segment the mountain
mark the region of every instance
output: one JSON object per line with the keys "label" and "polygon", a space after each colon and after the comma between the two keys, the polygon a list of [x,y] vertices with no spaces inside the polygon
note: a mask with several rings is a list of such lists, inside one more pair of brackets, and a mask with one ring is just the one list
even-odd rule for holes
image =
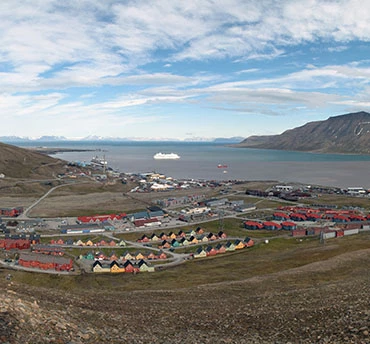
{"label": "mountain", "polygon": [[71,141],[78,142],[94,142],[98,141],[113,142],[139,142],[143,141],[160,142],[203,142],[226,143],[237,143],[244,139],[241,137],[219,138],[194,137],[183,140],[176,138],[164,138],[132,137],[108,137],[93,135],[92,135],[78,139],[70,139],[63,136],[42,136],[38,138],[34,138],[14,136],[0,136],[0,142],[10,143],[21,143],[28,142],[26,143],[49,142]]}
{"label": "mountain", "polygon": [[6,177],[15,178],[36,178],[49,177],[53,176],[55,172],[62,170],[62,166],[65,165],[65,162],[30,150],[2,143],[0,143],[0,173],[5,175]]}
{"label": "mountain", "polygon": [[45,141],[47,142],[52,141],[63,141],[67,140],[67,138],[63,136],[42,136],[39,138],[35,140],[38,141]]}
{"label": "mountain", "polygon": [[212,140],[212,142],[217,143],[237,143],[244,139],[243,137],[232,137],[228,138],[216,138]]}
{"label": "mountain", "polygon": [[323,121],[310,122],[302,126],[286,131],[279,135],[267,136],[250,136],[238,144],[237,147],[241,147],[270,149],[313,152],[328,153],[370,154],[370,113],[364,112],[357,112],[331,117]]}
{"label": "mountain", "polygon": [[67,138],[63,136],[42,136],[38,138],[21,137],[15,136],[0,136],[0,142],[14,143],[21,142],[39,142],[37,141],[44,142],[64,141],[68,140],[67,139]]}

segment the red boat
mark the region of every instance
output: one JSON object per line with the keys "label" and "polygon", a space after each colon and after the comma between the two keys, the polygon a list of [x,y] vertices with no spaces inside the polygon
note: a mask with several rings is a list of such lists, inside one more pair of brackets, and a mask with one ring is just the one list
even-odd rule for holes
{"label": "red boat", "polygon": [[226,168],[229,166],[221,164],[220,164],[216,167],[221,168]]}

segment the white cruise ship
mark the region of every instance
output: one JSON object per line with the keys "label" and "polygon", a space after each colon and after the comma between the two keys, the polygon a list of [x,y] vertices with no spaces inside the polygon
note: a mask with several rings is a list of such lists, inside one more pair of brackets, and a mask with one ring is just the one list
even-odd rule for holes
{"label": "white cruise ship", "polygon": [[174,153],[163,153],[159,152],[154,155],[153,158],[157,160],[164,159],[171,160],[176,159],[180,159],[180,156],[178,154]]}

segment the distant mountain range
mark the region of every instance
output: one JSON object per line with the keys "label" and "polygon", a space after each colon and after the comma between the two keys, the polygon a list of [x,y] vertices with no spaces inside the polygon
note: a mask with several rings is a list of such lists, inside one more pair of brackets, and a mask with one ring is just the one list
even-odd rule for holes
{"label": "distant mountain range", "polygon": [[158,139],[154,138],[119,138],[95,136],[89,136],[84,138],[72,140],[63,136],[43,136],[38,138],[34,138],[13,136],[0,136],[0,142],[10,143],[33,142],[49,142],[72,141],[108,141],[117,142],[140,141],[157,141],[161,142],[165,141],[172,142],[174,141],[179,142],[205,142],[224,143],[228,144],[235,143],[239,143],[244,137],[218,138],[200,138],[200,137],[181,140],[170,138],[162,138]]}
{"label": "distant mountain range", "polygon": [[235,146],[240,147],[269,149],[313,152],[328,153],[366,154],[370,154],[370,113],[364,112],[357,112],[331,117],[326,120],[320,121],[310,122],[302,126],[286,131],[279,135],[263,136],[250,136]]}

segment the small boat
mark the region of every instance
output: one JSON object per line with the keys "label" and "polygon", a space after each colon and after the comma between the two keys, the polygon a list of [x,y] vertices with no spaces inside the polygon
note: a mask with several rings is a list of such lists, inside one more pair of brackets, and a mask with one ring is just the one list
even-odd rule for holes
{"label": "small boat", "polygon": [[159,160],[163,159],[164,160],[169,160],[180,159],[180,156],[178,154],[174,153],[164,153],[158,152],[160,153],[156,153],[153,157],[154,159]]}
{"label": "small boat", "polygon": [[224,164],[218,164],[217,167],[220,168],[227,168],[228,166]]}

